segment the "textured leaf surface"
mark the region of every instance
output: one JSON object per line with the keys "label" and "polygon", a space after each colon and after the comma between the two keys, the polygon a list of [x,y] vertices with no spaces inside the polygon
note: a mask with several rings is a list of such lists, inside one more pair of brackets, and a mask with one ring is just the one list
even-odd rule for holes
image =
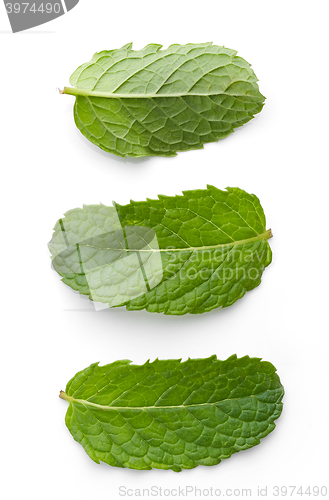
{"label": "textured leaf surface", "polygon": [[66,424],[72,435],[84,448],[87,454],[97,463],[103,461],[113,466],[140,469],[158,468],[179,471],[193,468],[199,465],[215,465],[239,451],[253,447],[275,428],[274,421],[281,415],[284,390],[274,367],[271,363],[246,356],[239,359],[234,355],[224,361],[217,360],[216,355],[206,359],[190,359],[182,363],[178,360],[159,360],[139,366],[124,360],[100,367],[97,363],[80,372],[67,384],[66,393],[61,391],[60,396],[70,402],[66,417]]}
{"label": "textured leaf surface", "polygon": [[225,137],[259,113],[263,107],[264,97],[260,94],[255,75],[246,61],[236,55],[236,51],[207,43],[203,44],[172,45],[167,50],[160,50],[162,45],[152,44],[139,51],[133,51],[131,43],[120,49],[96,53],[91,61],[80,66],[70,78],[71,88],[64,88],[63,93],[75,95],[74,117],[77,127],[89,140],[104,150],[119,156],[174,156],[177,152],[203,148],[204,143],[213,142]]}
{"label": "textured leaf surface", "polygon": [[267,241],[271,236],[271,230],[266,231],[264,213],[257,197],[237,188],[232,188],[222,191],[212,186],[204,190],[187,191],[181,196],[159,196],[158,200],[148,200],[144,202],[133,202],[124,206],[88,205],[68,212],[56,223],[52,240],[49,244],[54,268],[62,277],[63,282],[96,302],[106,303],[111,307],[125,305],[129,310],[146,309],[150,312],[162,312],[169,314],[201,313],[219,307],[227,307],[260,284],[263,271],[271,261],[271,251]]}

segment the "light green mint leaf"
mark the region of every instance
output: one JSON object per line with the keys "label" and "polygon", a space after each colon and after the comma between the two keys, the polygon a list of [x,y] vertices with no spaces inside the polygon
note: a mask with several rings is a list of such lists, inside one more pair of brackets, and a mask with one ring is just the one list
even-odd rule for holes
{"label": "light green mint leaf", "polygon": [[75,375],[67,385],[66,392],[61,391],[60,397],[69,402],[65,422],[74,439],[82,445],[89,457],[97,463],[101,461],[113,466],[137,469],[171,469],[178,472],[184,469],[190,469],[200,465],[215,465],[232,454],[255,446],[276,427],[274,421],[281,415],[284,390],[274,366],[270,363],[246,356],[239,359],[234,355],[222,362],[215,356],[206,359],[170,360],[157,360],[141,365],[133,365],[127,360],[119,361],[100,367],[97,362]]}
{"label": "light green mint leaf", "polygon": [[84,207],[68,211],[55,225],[53,237],[49,244],[54,269],[61,275],[63,282],[96,302],[106,304],[110,307],[125,306],[130,310],[145,309],[150,312],[180,315],[188,313],[202,313],[218,307],[227,307],[260,284],[263,271],[271,262],[271,250],[267,240],[272,236],[271,230],[266,230],[264,212],[257,197],[237,188],[232,188],[222,191],[209,185],[207,189],[183,192],[183,196],[161,196],[156,200],[137,202],[132,201],[126,206],[85,205]]}
{"label": "light green mint leaf", "polygon": [[173,45],[163,51],[160,44],[151,44],[139,51],[132,50],[132,43],[118,49],[96,53],[91,60],[78,68],[70,78],[71,88],[65,87],[61,93],[75,95],[74,117],[76,125],[85,137],[104,150],[122,157],[165,156],[175,156],[177,152],[203,148],[203,144],[216,141],[229,135],[236,128],[246,123],[262,110],[265,98],[259,91],[256,76],[246,61],[237,55],[236,51],[207,43],[201,44]]}

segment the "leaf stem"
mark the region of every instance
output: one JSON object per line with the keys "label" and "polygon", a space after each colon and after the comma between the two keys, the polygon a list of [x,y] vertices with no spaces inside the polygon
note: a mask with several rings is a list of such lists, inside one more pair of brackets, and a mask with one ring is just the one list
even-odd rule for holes
{"label": "leaf stem", "polygon": [[69,402],[70,403],[74,401],[74,398],[73,398],[69,396],[63,391],[61,389],[59,396],[60,398]]}
{"label": "leaf stem", "polygon": [[271,229],[267,230],[264,234],[264,239],[268,240],[269,239],[273,237],[273,234]]}

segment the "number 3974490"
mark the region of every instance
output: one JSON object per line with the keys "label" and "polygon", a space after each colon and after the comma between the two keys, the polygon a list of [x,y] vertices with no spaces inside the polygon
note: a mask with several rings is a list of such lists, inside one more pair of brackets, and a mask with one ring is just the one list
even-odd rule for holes
{"label": "number 3974490", "polygon": [[19,12],[23,14],[28,12],[35,13],[48,13],[46,14],[54,13],[58,14],[61,10],[61,3],[42,3],[38,5],[34,3],[27,3],[23,2],[19,3],[17,2],[15,3],[6,3],[5,6],[8,14],[14,13],[18,14]]}

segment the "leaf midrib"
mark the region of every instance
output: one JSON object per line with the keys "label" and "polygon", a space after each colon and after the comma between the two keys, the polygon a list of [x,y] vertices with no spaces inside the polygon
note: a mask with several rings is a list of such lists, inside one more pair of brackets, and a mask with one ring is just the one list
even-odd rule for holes
{"label": "leaf midrib", "polygon": [[98,247],[85,243],[79,243],[79,247],[88,247],[95,248],[101,250],[106,250],[131,253],[130,252],[144,253],[157,252],[172,252],[195,251],[209,250],[213,249],[229,247],[246,244],[252,242],[262,240],[268,240],[273,236],[271,228],[263,233],[254,237],[222,244],[213,245],[196,247],[190,246],[182,248],[154,248],[144,249],[124,248]]}
{"label": "leaf midrib", "polygon": [[212,407],[220,404],[227,401],[232,401],[242,399],[246,397],[250,398],[259,396],[268,392],[275,389],[269,389],[256,394],[250,394],[246,396],[242,397],[232,398],[228,398],[212,403],[200,403],[181,405],[169,405],[147,406],[118,406],[102,405],[95,403],[89,402],[88,400],[78,399],[72,397],[67,395],[64,391],[60,391],[59,397],[65,400],[71,404],[76,403],[81,404],[87,407],[89,406],[106,411],[113,410],[117,411],[124,410],[140,410],[145,411],[149,409],[170,409],[183,408],[200,407],[200,406],[204,407],[208,406]]}
{"label": "leaf midrib", "polygon": [[222,95],[226,96],[231,95],[235,97],[240,96],[244,96],[257,98],[257,95],[239,94],[229,94],[225,91],[220,92],[200,93],[194,93],[188,92],[184,93],[160,94],[156,93],[150,94],[132,94],[134,93],[125,94],[109,92],[94,91],[94,90],[75,88],[77,87],[63,87],[65,88],[59,92],[62,94],[66,94],[75,96],[92,97],[115,98],[119,99],[126,98],[141,98],[145,99],[162,98],[189,97],[187,96],[210,97],[215,96]]}

